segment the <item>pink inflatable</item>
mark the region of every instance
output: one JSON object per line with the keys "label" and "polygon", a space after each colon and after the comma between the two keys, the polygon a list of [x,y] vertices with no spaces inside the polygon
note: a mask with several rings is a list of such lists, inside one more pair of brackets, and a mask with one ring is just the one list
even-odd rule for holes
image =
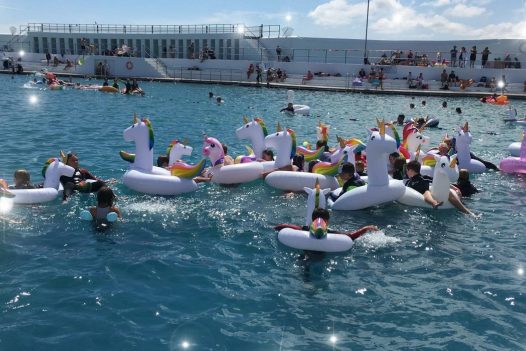
{"label": "pink inflatable", "polygon": [[[503,172],[512,173],[526,173],[526,137],[524,134],[521,144],[520,153],[520,157],[508,157],[504,159],[500,162],[500,168]],[[525,133],[526,135],[526,130]]]}

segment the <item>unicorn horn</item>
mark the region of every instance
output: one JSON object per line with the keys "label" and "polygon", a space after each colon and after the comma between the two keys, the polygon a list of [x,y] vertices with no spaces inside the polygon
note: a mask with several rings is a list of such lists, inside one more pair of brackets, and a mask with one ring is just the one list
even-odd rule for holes
{"label": "unicorn horn", "polygon": [[341,149],[345,148],[345,146],[346,144],[344,139],[338,136],[337,135],[337,140],[340,146],[340,148],[343,148]]}
{"label": "unicorn horn", "polygon": [[61,150],[60,152],[60,156],[62,160],[62,161],[65,165],[67,160],[67,156],[64,152],[64,151]]}
{"label": "unicorn horn", "polygon": [[466,121],[462,129],[465,131],[463,132],[468,132],[469,130],[469,128],[468,121]]}
{"label": "unicorn horn", "polygon": [[384,120],[380,121],[377,117],[376,119],[378,126],[379,132],[382,137],[385,136],[385,124]]}
{"label": "unicorn horn", "polygon": [[281,132],[283,130],[279,122],[278,121],[277,128],[277,132]]}
{"label": "unicorn horn", "polygon": [[243,123],[245,124],[249,123],[249,121],[247,117],[245,116],[243,116]]}
{"label": "unicorn horn", "polygon": [[315,184],[315,188],[316,190],[320,190],[320,185],[319,178],[316,178]]}
{"label": "unicorn horn", "polygon": [[139,122],[138,118],[136,113],[134,113],[134,117],[133,124],[135,124]]}

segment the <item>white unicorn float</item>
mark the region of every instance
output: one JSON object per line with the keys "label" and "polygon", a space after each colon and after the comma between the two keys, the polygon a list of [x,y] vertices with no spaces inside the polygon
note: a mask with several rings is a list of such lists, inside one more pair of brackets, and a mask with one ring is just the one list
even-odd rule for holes
{"label": "white unicorn float", "polygon": [[[387,166],[388,155],[397,150],[397,144],[395,140],[385,133],[385,122],[377,120],[378,127],[378,131],[369,131],[370,135],[366,145],[368,174],[368,185],[355,188],[345,193],[333,202],[329,198],[329,203],[334,210],[358,210],[396,200],[404,194],[405,187],[402,181],[390,179],[388,175]],[[340,194],[341,188],[334,191],[335,196]]]}
{"label": "white unicorn float", "polygon": [[264,168],[260,162],[240,163],[232,165],[224,165],[224,151],[221,143],[216,139],[205,135],[202,150],[202,155],[210,159],[212,166],[207,172],[210,177],[212,182],[220,184],[237,184],[250,182],[261,178]]}
{"label": "white unicorn float", "polygon": [[[266,149],[265,144],[265,138],[268,134],[266,126],[262,118],[254,118],[251,122],[244,116],[244,125],[236,130],[236,135],[238,139],[249,139],[251,142],[252,150],[254,154],[253,156],[240,156],[236,159],[236,163],[243,163],[256,161],[258,159],[262,159],[264,149]],[[274,161],[265,161],[261,163],[265,172],[272,170],[274,167]]]}
{"label": "white unicorn float", "polygon": [[[173,140],[167,148],[166,153],[169,159],[168,163],[168,167],[173,166],[177,162],[181,162],[182,156],[189,156],[192,154],[193,148],[187,145],[187,141],[185,140],[181,142],[177,140]],[[120,154],[121,158],[126,161],[132,163],[135,161],[135,154],[120,150]],[[157,169],[154,171],[160,174],[168,173],[163,168],[155,167]]]}
{"label": "white unicorn float", "polygon": [[134,123],[123,132],[124,139],[129,142],[134,142],[136,150],[134,160],[129,169],[123,176],[123,183],[129,188],[135,191],[152,195],[176,195],[197,190],[198,186],[191,178],[199,174],[204,165],[204,161],[194,167],[186,174],[187,178],[172,175],[169,170],[159,167],[153,166],[153,155],[154,137],[152,125],[149,119],[145,118],[140,120],[134,115]]}
{"label": "white unicorn float", "polygon": [[412,122],[405,124],[403,131],[403,140],[402,144],[399,149],[401,154],[405,157],[408,162],[412,160],[416,160],[422,164],[421,169],[421,175],[433,176],[433,169],[431,166],[423,164],[423,159],[428,155],[421,150],[424,146],[429,145],[430,137],[423,135],[424,126],[420,128],[416,128]]}
{"label": "white unicorn float", "polygon": [[310,108],[308,105],[304,105],[294,104],[294,91],[288,89],[287,94],[287,102],[293,104],[294,112],[294,114],[310,115]]}
{"label": "white unicorn float", "polygon": [[13,202],[15,204],[34,204],[48,202],[54,200],[59,194],[63,190],[62,185],[60,182],[60,177],[65,176],[72,177],[75,171],[74,168],[64,164],[57,158],[50,158],[45,164],[42,170],[42,174],[44,178],[43,188],[27,189],[9,189],[8,192],[14,195]]}
{"label": "white unicorn float", "polygon": [[[439,202],[443,202],[442,206],[436,207],[439,209],[448,209],[455,208],[455,206],[449,202],[450,187],[451,183],[458,180],[459,173],[455,154],[449,160],[447,156],[434,155],[436,162],[434,170],[433,180],[430,187],[430,191],[433,198]],[[405,205],[420,207],[432,208],[432,206],[425,201],[423,195],[417,191],[409,187],[405,187],[405,193],[397,201]]]}
{"label": "white unicorn float", "polygon": [[[301,191],[306,187],[310,186],[318,180],[322,188],[336,189],[339,185],[334,175],[336,175],[338,170],[338,164],[320,165],[319,170],[320,173],[296,172],[292,171],[275,171],[269,174],[265,178],[265,182],[269,185],[280,190],[293,191]],[[275,168],[279,169],[291,164],[291,159],[296,153],[296,139],[295,132],[290,129],[282,131],[278,123],[278,132],[268,135],[265,139],[266,147],[276,151]]]}
{"label": "white unicorn float", "polygon": [[464,126],[459,129],[457,137],[456,136],[455,146],[457,153],[457,157],[460,169],[467,169],[471,173],[482,173],[487,170],[486,166],[481,162],[477,160],[472,159],[470,151],[470,144],[472,141],[472,136],[469,130],[468,122],[466,122]]}
{"label": "white unicorn float", "polygon": [[[330,191],[330,189],[321,189],[317,180],[313,189],[306,187],[304,190],[308,193],[306,220],[306,226],[302,228],[300,226],[288,224],[282,224],[275,227],[278,231],[278,240],[283,244],[289,247],[302,250],[322,252],[342,252],[347,251],[352,248],[355,240],[367,232],[373,230],[377,230],[377,228],[372,226],[366,226],[352,233],[338,232],[329,232],[325,219],[319,218],[312,220],[312,214],[314,210],[320,208],[325,209],[327,204],[326,201],[326,196]],[[307,226],[309,229],[305,230]]]}

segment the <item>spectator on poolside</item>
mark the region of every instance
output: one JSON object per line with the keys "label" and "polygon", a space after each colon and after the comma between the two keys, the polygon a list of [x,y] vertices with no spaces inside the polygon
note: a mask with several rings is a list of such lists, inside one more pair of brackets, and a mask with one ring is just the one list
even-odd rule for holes
{"label": "spectator on poolside", "polygon": [[450,49],[450,52],[451,66],[454,67],[456,66],[457,56],[458,51],[456,46],[455,45],[451,51]]}
{"label": "spectator on poolside", "polygon": [[474,68],[475,62],[476,60],[477,50],[476,46],[473,46],[470,52],[470,68]]}
{"label": "spectator on poolside", "polygon": [[439,50],[436,55],[436,63],[440,65],[442,62],[442,58],[441,53]]}
{"label": "spectator on poolside", "polygon": [[48,50],[46,53],[46,56],[47,66],[49,66],[51,58],[51,55]]}
{"label": "spectator on poolside", "polygon": [[377,77],[376,72],[374,68],[375,67],[371,67],[371,69],[369,73],[368,78],[369,82],[372,82]]}
{"label": "spectator on poolside", "polygon": [[380,71],[378,73],[379,85],[381,89],[382,91],[383,89],[383,82],[385,79],[385,75],[382,67],[381,69],[380,67]]}
{"label": "spectator on poolside", "polygon": [[257,84],[260,84],[262,79],[262,68],[258,65],[256,65],[256,80]]}
{"label": "spectator on poolside", "polygon": [[422,72],[420,73],[419,74],[416,79],[417,83],[416,85],[418,89],[423,89],[424,87],[424,82],[423,84],[424,77],[423,79],[423,74]]}
{"label": "spectator on poolside", "polygon": [[359,72],[358,73],[359,78],[363,80],[365,79],[367,75],[364,69],[365,68],[361,68]]}
{"label": "spectator on poolside", "polygon": [[488,60],[489,54],[491,54],[491,53],[488,47],[484,47],[486,48],[482,51],[481,59],[481,63],[483,68],[485,67]]}
{"label": "spectator on poolside", "polygon": [[188,47],[188,58],[190,59],[194,59],[194,44],[192,41]]}
{"label": "spectator on poolside", "polygon": [[281,54],[282,50],[278,44],[276,48],[276,53],[278,62],[281,61]]}
{"label": "spectator on poolside", "polygon": [[452,70],[450,74],[449,75],[448,79],[448,83],[451,83],[449,84],[450,86],[452,82],[455,87],[458,80],[458,77],[456,76],[454,71]]}
{"label": "spectator on poolside", "polygon": [[414,88],[417,86],[414,83],[414,79],[412,75],[412,71],[411,73],[410,71],[407,77],[408,87],[410,88]]}
{"label": "spectator on poolside", "polygon": [[510,54],[507,54],[504,59],[504,68],[512,68],[511,59],[511,58]]}
{"label": "spectator on poolside", "polygon": [[519,69],[521,68],[521,63],[516,56],[514,59],[514,68]]}
{"label": "spectator on poolside", "polygon": [[448,80],[448,75],[445,68],[444,70],[443,68],[443,72],[442,70],[440,81],[441,79],[441,87],[444,87],[445,83],[446,84]]}
{"label": "spectator on poolside", "polygon": [[314,76],[313,77],[313,73],[309,70],[308,70],[306,75],[303,76],[302,84],[305,84],[305,80],[306,81],[312,80]]}
{"label": "spectator on poolside", "polygon": [[467,52],[465,47],[462,47],[460,52],[459,59],[459,67],[464,68],[465,66],[465,62],[467,58]]}
{"label": "spectator on poolside", "polygon": [[409,50],[408,56],[407,57],[408,61],[408,65],[413,65],[414,63],[414,55],[412,51],[413,50]]}
{"label": "spectator on poolside", "polygon": [[251,75],[254,73],[254,65],[251,63],[248,68],[247,71],[247,80],[249,80]]}

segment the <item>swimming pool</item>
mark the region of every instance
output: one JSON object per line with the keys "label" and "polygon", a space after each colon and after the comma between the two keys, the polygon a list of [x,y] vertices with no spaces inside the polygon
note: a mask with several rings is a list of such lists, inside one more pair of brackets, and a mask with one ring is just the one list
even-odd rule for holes
{"label": "swimming pool", "polygon": [[[333,228],[350,230],[366,224],[377,224],[386,235],[361,239],[350,252],[307,262],[299,261],[299,252],[280,245],[272,228],[276,223],[303,223],[306,195],[286,196],[261,182],[230,188],[206,185],[195,192],[177,197],[156,197],[137,194],[119,184],[114,187],[125,219],[103,235],[78,219],[79,211],[95,203],[94,195],[74,196],[66,203],[16,207],[7,216],[16,223],[2,222],[0,253],[0,299],[2,306],[0,341],[1,349],[90,349],[301,350],[396,349],[431,348],[457,350],[480,349],[504,350],[522,349],[526,330],[524,277],[526,178],[491,172],[471,178],[482,192],[466,203],[483,217],[477,221],[455,211],[436,211],[392,205],[355,212],[333,212],[330,222]],[[294,102],[311,106],[313,117],[279,115],[278,111],[286,101],[286,90],[214,85],[143,83],[145,98],[106,94],[95,91],[42,91],[21,88],[27,77],[0,76],[2,123],[0,178],[11,180],[15,168],[28,168],[34,182],[40,182],[42,164],[61,150],[77,152],[82,166],[103,178],[121,178],[128,164],[119,158],[119,149],[133,151],[133,145],[125,142],[121,132],[131,124],[134,112],[151,118],[155,135],[155,155],[163,152],[171,140],[187,138],[194,151],[191,161],[199,161],[203,132],[227,143],[232,155],[244,152],[245,141],[238,141],[233,131],[242,124],[242,115],[263,117],[270,132],[278,122],[297,131],[298,142],[315,142],[315,126],[321,121],[330,124],[330,141],[334,144],[336,135],[366,139],[365,127],[373,125],[375,116],[394,120],[400,111],[413,118],[408,108],[412,98],[324,92],[296,91]],[[474,137],[472,151],[497,164],[505,155],[504,148],[512,141],[518,141],[521,129],[500,122],[505,109],[466,98],[447,99],[450,108],[441,109],[442,98],[428,97],[426,111],[440,118],[440,126],[448,130],[469,120]],[[434,145],[447,130],[428,130]],[[219,106],[208,98],[208,90],[226,100]],[[526,111],[526,102],[514,103],[519,112]],[[463,109],[462,119],[453,112],[458,105]]]}

